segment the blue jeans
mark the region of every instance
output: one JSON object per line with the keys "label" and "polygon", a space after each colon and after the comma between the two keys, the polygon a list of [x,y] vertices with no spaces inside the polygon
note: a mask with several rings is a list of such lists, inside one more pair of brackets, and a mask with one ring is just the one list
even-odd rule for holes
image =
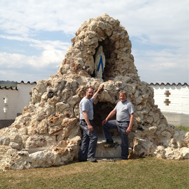
{"label": "blue jeans", "polygon": [[128,133],[127,135],[126,131],[129,125],[129,121],[119,123],[118,121],[114,120],[110,120],[106,122],[107,123],[103,125],[103,130],[104,136],[106,139],[107,140],[112,140],[111,131],[110,133],[110,128],[114,128],[113,129],[117,128],[121,138],[122,144],[121,143],[121,148],[122,152],[121,153],[121,157],[124,159],[128,159],[129,150],[129,146]]}
{"label": "blue jeans", "polygon": [[[84,120],[80,120],[80,127],[81,127],[83,131],[83,135],[82,139],[80,155],[79,159],[82,160],[87,160],[87,158],[94,158],[96,150],[97,144],[97,140],[98,138],[96,133],[93,129],[93,132],[90,132],[86,123]],[[91,125],[93,126],[93,122],[90,120]]]}

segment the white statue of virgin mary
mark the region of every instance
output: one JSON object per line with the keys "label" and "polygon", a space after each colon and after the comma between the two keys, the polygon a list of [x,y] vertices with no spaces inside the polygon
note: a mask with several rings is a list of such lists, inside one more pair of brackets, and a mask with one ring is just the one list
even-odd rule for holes
{"label": "white statue of virgin mary", "polygon": [[100,45],[95,56],[95,77],[101,79],[99,80],[103,81],[102,76],[104,70],[105,64],[105,56],[103,51],[103,47],[101,46]]}

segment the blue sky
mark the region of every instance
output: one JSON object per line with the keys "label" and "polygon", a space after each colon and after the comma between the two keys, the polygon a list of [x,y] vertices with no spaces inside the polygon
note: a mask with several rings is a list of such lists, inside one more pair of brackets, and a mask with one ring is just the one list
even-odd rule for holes
{"label": "blue sky", "polygon": [[138,73],[142,81],[151,82],[174,82],[189,83],[189,12],[188,8],[189,4],[188,0],[117,0],[98,0],[94,1],[86,0],[39,0],[27,0],[29,1],[19,0],[10,1],[4,0],[0,0],[0,80],[11,80],[20,82],[22,80],[30,82],[48,78],[50,75],[55,74],[65,55],[67,50],[71,44],[71,40],[82,23],[90,18],[93,18],[106,13],[113,18],[118,19],[128,32],[132,45],[132,53],[135,59],[135,64],[138,70]]}

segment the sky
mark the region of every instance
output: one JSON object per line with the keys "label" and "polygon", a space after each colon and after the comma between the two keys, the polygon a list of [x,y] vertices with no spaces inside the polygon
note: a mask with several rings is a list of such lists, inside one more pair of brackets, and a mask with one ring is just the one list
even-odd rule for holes
{"label": "sky", "polygon": [[49,76],[55,74],[65,55],[68,49],[71,44],[71,40],[83,22],[106,13],[115,19],[118,19],[128,32],[132,45],[132,53],[135,59],[135,63],[141,80],[150,83],[162,82],[167,83],[180,83],[189,82],[189,0],[118,0],[39,0],[0,0],[0,80],[4,80],[32,82],[49,78]]}

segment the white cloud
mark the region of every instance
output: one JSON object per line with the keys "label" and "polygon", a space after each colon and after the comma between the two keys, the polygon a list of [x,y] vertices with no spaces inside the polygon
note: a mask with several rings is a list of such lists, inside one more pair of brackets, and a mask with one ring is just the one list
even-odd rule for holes
{"label": "white cloud", "polygon": [[58,69],[58,67],[61,63],[64,58],[65,53],[66,52],[62,50],[52,49],[49,48],[48,50],[43,50],[40,56],[28,56],[14,53],[14,54],[4,52],[0,54],[0,79],[7,80],[12,80],[19,81],[23,80],[32,81],[36,81],[40,79],[44,79],[49,77],[50,75],[55,74]]}
{"label": "white cloud", "polygon": [[[140,37],[142,42],[160,45],[173,46],[177,47],[186,46],[189,40],[188,35],[188,4],[189,6],[188,0],[182,0],[181,2],[176,0],[168,1],[170,0],[160,0],[156,1],[146,0],[126,0],[128,1],[122,0],[117,1],[115,0],[99,0],[93,1],[79,0],[73,1],[67,0],[61,1],[63,0],[51,1],[52,0],[30,1],[18,0],[6,2],[5,0],[0,2],[0,28],[10,34],[17,34],[23,36],[29,36],[38,31],[63,31],[66,33],[75,33],[82,23],[89,18],[101,15],[105,12],[115,18],[120,20],[122,25],[128,30],[130,36],[135,36]],[[148,38],[143,42],[142,40],[144,35]]]}
{"label": "white cloud", "polygon": [[123,25],[130,30],[130,35],[141,35],[145,34],[153,36],[168,31],[168,34],[178,32],[187,34],[186,28],[187,12],[188,1],[184,0],[181,2],[174,0],[170,1],[166,0],[150,1],[152,0],[142,0],[130,1],[121,0],[117,1],[113,0],[109,1],[109,0],[102,1],[102,0],[91,1],[81,0],[72,1],[68,0],[53,1],[49,0],[41,1],[32,1],[16,0],[11,2],[1,1],[1,7],[0,16],[2,20],[0,24],[2,29],[10,33],[16,33],[28,35],[32,32],[31,29],[38,31],[42,30],[49,31],[57,31],[61,30],[68,33],[74,33],[83,22],[89,18],[101,15],[105,12],[111,16],[120,20]]}
{"label": "white cloud", "polygon": [[14,54],[4,52],[0,53],[0,66],[13,68],[14,67],[16,66],[18,69],[18,67],[22,67],[28,65],[30,65],[37,68],[46,67],[51,65],[54,64],[58,66],[62,61],[64,58],[65,52],[60,50],[55,49],[51,49],[49,48],[48,50],[44,50],[41,54],[40,56],[28,56],[14,53]]}
{"label": "white cloud", "polygon": [[142,69],[148,69],[152,71],[152,70],[156,69],[156,71],[158,70],[174,68],[179,67],[185,69],[187,66],[188,65],[186,57],[185,58],[184,53],[181,52],[177,54],[178,53],[174,53],[174,51],[169,49],[163,49],[165,50],[156,51],[152,50],[146,51],[139,51],[141,52],[135,51],[135,61],[139,68],[140,67]]}
{"label": "white cloud", "polygon": [[[50,75],[55,74],[58,69],[58,67],[61,63],[64,58],[65,55],[67,50],[71,44],[66,42],[45,40],[45,41],[36,40],[32,38],[27,37],[15,36],[4,35],[0,35],[0,38],[3,38],[9,40],[15,40],[24,42],[28,42],[28,45],[35,48],[41,52],[42,53],[38,56],[29,56],[22,54],[18,53],[14,53],[0,52],[0,79],[22,81],[24,78],[28,78],[24,80],[36,81],[43,78],[48,78],[50,72]],[[41,70],[41,74],[37,74],[36,70]],[[44,68],[45,72],[44,74],[43,70]],[[31,73],[28,72],[31,70]],[[26,71],[27,69],[27,73],[26,75]],[[53,72],[50,71],[55,71]]]}
{"label": "white cloud", "polygon": [[32,1],[17,0],[9,2],[2,0],[0,4],[1,8],[0,15],[1,20],[0,24],[0,28],[10,34],[18,34],[22,36],[30,36],[33,32],[40,31],[63,31],[66,33],[74,33],[80,26],[83,22],[89,18],[101,15],[105,12],[111,16],[120,20],[122,25],[125,26],[128,31],[130,36],[137,36],[142,38],[143,35],[148,36],[148,42],[161,45],[169,45],[180,46],[182,42],[188,40],[188,25],[187,27],[188,19],[187,14],[189,13],[187,8],[189,4],[187,0],[180,1],[174,0],[170,1],[166,0],[150,1],[152,0],[138,0],[134,1],[128,0],[129,1],[121,0],[117,1],[113,0],[98,0],[94,1],[79,0],[73,1],[67,0],[54,2],[50,0],[40,1]]}
{"label": "white cloud", "polygon": [[135,64],[141,77],[141,79],[147,82],[173,82],[177,83],[180,82],[185,83],[183,82],[188,82],[189,68],[188,59],[187,57],[182,50],[163,49],[163,50],[156,51],[150,50],[142,51],[134,51],[135,57]]}
{"label": "white cloud", "polygon": [[187,67],[188,61],[188,45],[189,41],[188,32],[188,24],[189,20],[188,16],[188,0],[184,0],[180,1],[176,0],[160,0],[156,1],[148,0],[110,0],[98,0],[94,1],[84,0],[58,0],[54,1],[50,0],[32,0],[32,1],[16,0],[12,1],[2,0],[0,2],[0,28],[6,34],[0,36],[2,38],[13,40],[26,41],[33,47],[42,51],[41,56],[28,56],[21,54],[10,54],[5,52],[0,54],[0,65],[7,63],[8,67],[27,65],[31,65],[34,67],[47,67],[53,65],[60,65],[66,51],[70,44],[59,41],[42,41],[34,39],[36,32],[51,31],[62,31],[65,33],[74,34],[84,21],[97,16],[101,15],[105,12],[116,19],[119,19],[122,25],[127,29],[130,36],[136,37],[139,39],[138,43],[146,45],[161,45],[162,50],[154,51],[150,50],[134,49],[133,55],[135,57],[137,68],[143,71],[143,70],[154,71],[152,70],[161,71],[171,69],[175,69],[174,72],[177,72],[178,68],[183,69]]}
{"label": "white cloud", "polygon": [[42,49],[57,48],[65,50],[67,50],[67,49],[71,44],[72,43],[58,41],[58,40],[53,41],[47,40],[42,41],[27,37],[17,36],[4,35],[0,35],[0,38],[11,40],[15,40],[20,41],[29,42],[31,47],[32,46],[40,49]]}
{"label": "white cloud", "polygon": [[0,66],[5,68],[13,68],[15,67],[20,68],[29,65],[39,69],[40,68],[45,67],[49,67],[49,68],[54,65],[55,66],[56,64],[57,68],[61,63],[64,58],[68,45],[66,46],[60,42],[58,41],[54,41],[53,43],[55,44],[50,43],[50,41],[45,41],[44,43],[40,42],[39,44],[34,44],[32,45],[39,48],[43,48],[43,50],[40,56],[28,56],[21,54],[15,53],[13,54],[4,52],[0,52]]}
{"label": "white cloud", "polygon": [[59,65],[64,58],[66,51],[69,47],[71,45],[70,43],[66,43],[59,41],[51,41],[49,40],[41,41],[26,37],[12,36],[0,35],[0,38],[2,38],[10,40],[15,40],[29,42],[30,46],[42,51],[41,55],[39,56],[27,56],[22,54],[18,54],[14,53],[14,54],[3,52],[0,53],[0,61],[1,59],[0,65],[8,65],[8,67],[13,67],[16,65],[21,68],[24,65],[31,65],[35,67],[42,67],[47,66],[50,64],[54,64]]}

